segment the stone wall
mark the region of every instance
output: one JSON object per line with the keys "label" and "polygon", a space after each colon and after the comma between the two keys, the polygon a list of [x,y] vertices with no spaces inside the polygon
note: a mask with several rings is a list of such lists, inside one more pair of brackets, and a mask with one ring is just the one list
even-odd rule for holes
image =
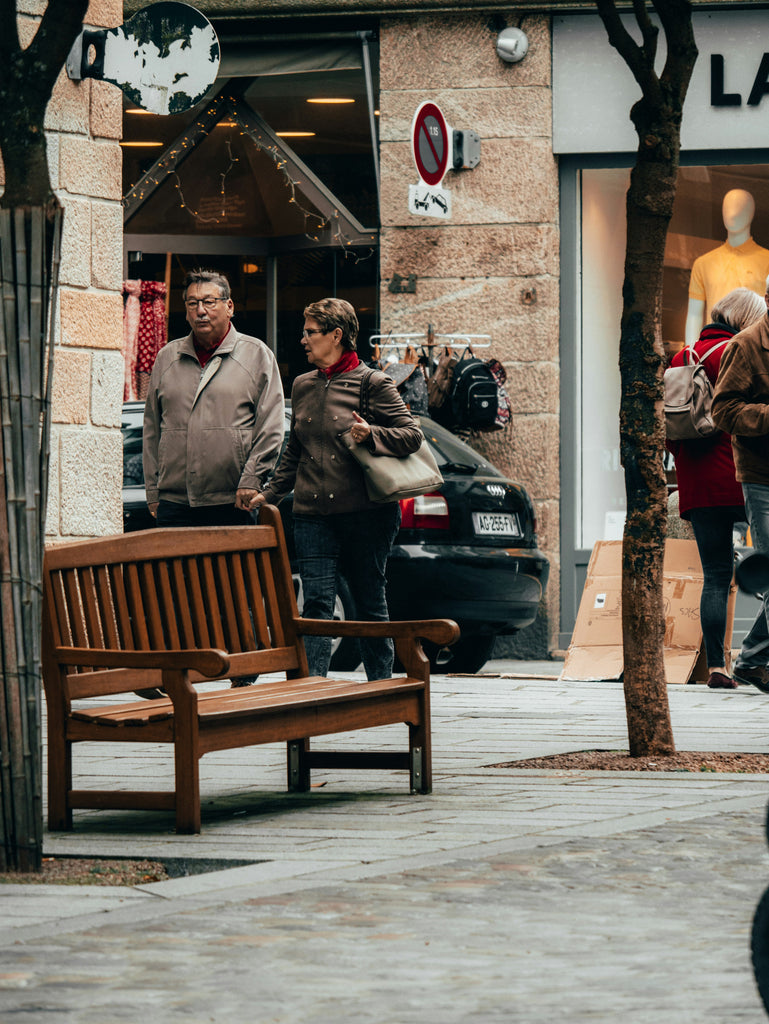
{"label": "stone wall", "polygon": [[[122,94],[115,86],[90,80],[73,81],[62,71],[47,110],[46,126],[51,183],[64,208],[60,283],[55,328],[51,460],[49,468],[49,497],[46,532],[49,537],[88,537],[122,531],[122,444],[120,426],[123,386],[122,335],[122,188],[121,174]],[[122,0],[91,0],[85,27],[108,28],[123,23]],[[26,0],[19,22],[22,46],[31,38],[45,3]]]}
{"label": "stone wall", "polygon": [[[424,332],[431,323],[437,333],[491,334],[492,348],[481,355],[497,357],[506,368],[514,415],[513,427],[496,435],[475,435],[472,442],[506,474],[526,487],[536,507],[540,545],[551,563],[551,581],[537,628],[539,656],[555,646],[559,622],[559,257],[557,164],[552,152],[550,28],[547,16],[523,17],[501,11],[501,19],[479,14],[382,18],[380,36],[380,125],[382,188],[381,331]],[[408,186],[418,181],[411,151],[411,124],[417,106],[426,99],[437,103],[452,128],[476,130],[481,138],[481,162],[475,170],[449,171],[442,185],[453,194],[450,222],[408,213]],[[520,24],[529,38],[529,53],[519,64],[505,64],[496,56],[495,40],[503,24]],[[386,286],[395,273],[404,278],[416,274],[416,293],[393,294]]]}

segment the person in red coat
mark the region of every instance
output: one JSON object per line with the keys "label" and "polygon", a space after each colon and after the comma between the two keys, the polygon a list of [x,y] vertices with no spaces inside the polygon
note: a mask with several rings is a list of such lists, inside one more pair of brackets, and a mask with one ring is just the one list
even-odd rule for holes
{"label": "person in red coat", "polygon": [[[674,457],[678,484],[680,517],[690,521],[698,548],[703,571],[703,586],[700,605],[700,615],[709,675],[708,686],[712,688],[736,688],[738,684],[727,671],[724,649],[728,599],[734,564],[733,524],[746,519],[742,489],[736,478],[730,434],[721,431],[709,438],[667,442]],[[710,324],[705,326],[693,348],[696,361],[703,361],[709,379],[715,385],[723,352],[733,336],[767,314],[764,298],[745,288],[737,288],[730,292],[712,308]],[[691,353],[685,348],[672,357],[671,366],[680,366],[691,360]]]}

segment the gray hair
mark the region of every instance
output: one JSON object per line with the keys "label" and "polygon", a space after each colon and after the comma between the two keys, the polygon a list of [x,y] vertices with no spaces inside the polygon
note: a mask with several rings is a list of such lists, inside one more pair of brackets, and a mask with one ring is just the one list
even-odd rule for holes
{"label": "gray hair", "polygon": [[193,285],[210,283],[219,288],[221,294],[221,298],[228,299],[231,297],[231,291],[228,279],[218,271],[201,269],[195,269],[187,274],[185,279],[183,295],[186,300],[188,288]]}
{"label": "gray hair", "polygon": [[740,287],[731,291],[714,305],[711,312],[711,321],[731,327],[736,331],[741,331],[768,313],[765,298],[746,288]]}

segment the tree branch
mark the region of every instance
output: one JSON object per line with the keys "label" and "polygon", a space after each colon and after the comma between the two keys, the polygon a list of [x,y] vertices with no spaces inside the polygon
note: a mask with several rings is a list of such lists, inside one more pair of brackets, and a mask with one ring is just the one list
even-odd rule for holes
{"label": "tree branch", "polygon": [[691,23],[691,0],[652,0],[656,12],[663,27],[667,43],[667,55],[665,64],[660,80],[676,95],[678,104],[682,106],[687,91],[693,68],[698,52]]}
{"label": "tree branch", "polygon": [[[646,7],[646,0],[633,0],[633,9],[644,41],[642,47],[635,41],[623,24],[614,0],[596,0],[596,7],[606,30],[610,43],[627,64],[641,88],[644,101],[657,105],[662,97],[658,79],[654,70],[654,58],[656,54],[656,41],[658,30],[651,22]],[[665,0],[652,0],[655,7],[657,2],[665,3]]]}
{"label": "tree branch", "polygon": [[48,0],[47,6],[32,42],[24,52],[29,84],[34,83],[38,92],[49,98],[59,74],[66,61],[73,44],[83,27],[83,20],[88,10],[89,0]]}
{"label": "tree branch", "polygon": [[0,81],[7,72],[9,58],[19,52],[20,47],[18,34],[16,4],[15,0],[0,0]]}

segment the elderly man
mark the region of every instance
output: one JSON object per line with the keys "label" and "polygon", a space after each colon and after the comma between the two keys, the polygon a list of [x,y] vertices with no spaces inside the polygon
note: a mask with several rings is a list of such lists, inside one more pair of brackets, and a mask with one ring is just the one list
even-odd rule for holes
{"label": "elderly man", "polygon": [[[769,555],[769,313],[735,336],[725,350],[722,358],[712,406],[713,419],[718,427],[731,435],[737,480],[741,483],[753,545],[759,552]],[[753,685],[763,692],[769,693],[769,594],[768,590],[733,668],[733,676],[739,682]],[[769,307],[769,277],[767,277],[765,299]]]}
{"label": "elderly man", "polygon": [[159,352],[152,371],[145,408],[143,440],[143,457],[147,504],[159,526],[208,526],[252,524],[251,511],[279,454],[284,434],[284,395],[275,355],[260,339],[239,333],[232,324],[234,309],[228,280],[221,273],[199,270],[189,274],[185,283],[184,298],[191,333],[166,345]]}

